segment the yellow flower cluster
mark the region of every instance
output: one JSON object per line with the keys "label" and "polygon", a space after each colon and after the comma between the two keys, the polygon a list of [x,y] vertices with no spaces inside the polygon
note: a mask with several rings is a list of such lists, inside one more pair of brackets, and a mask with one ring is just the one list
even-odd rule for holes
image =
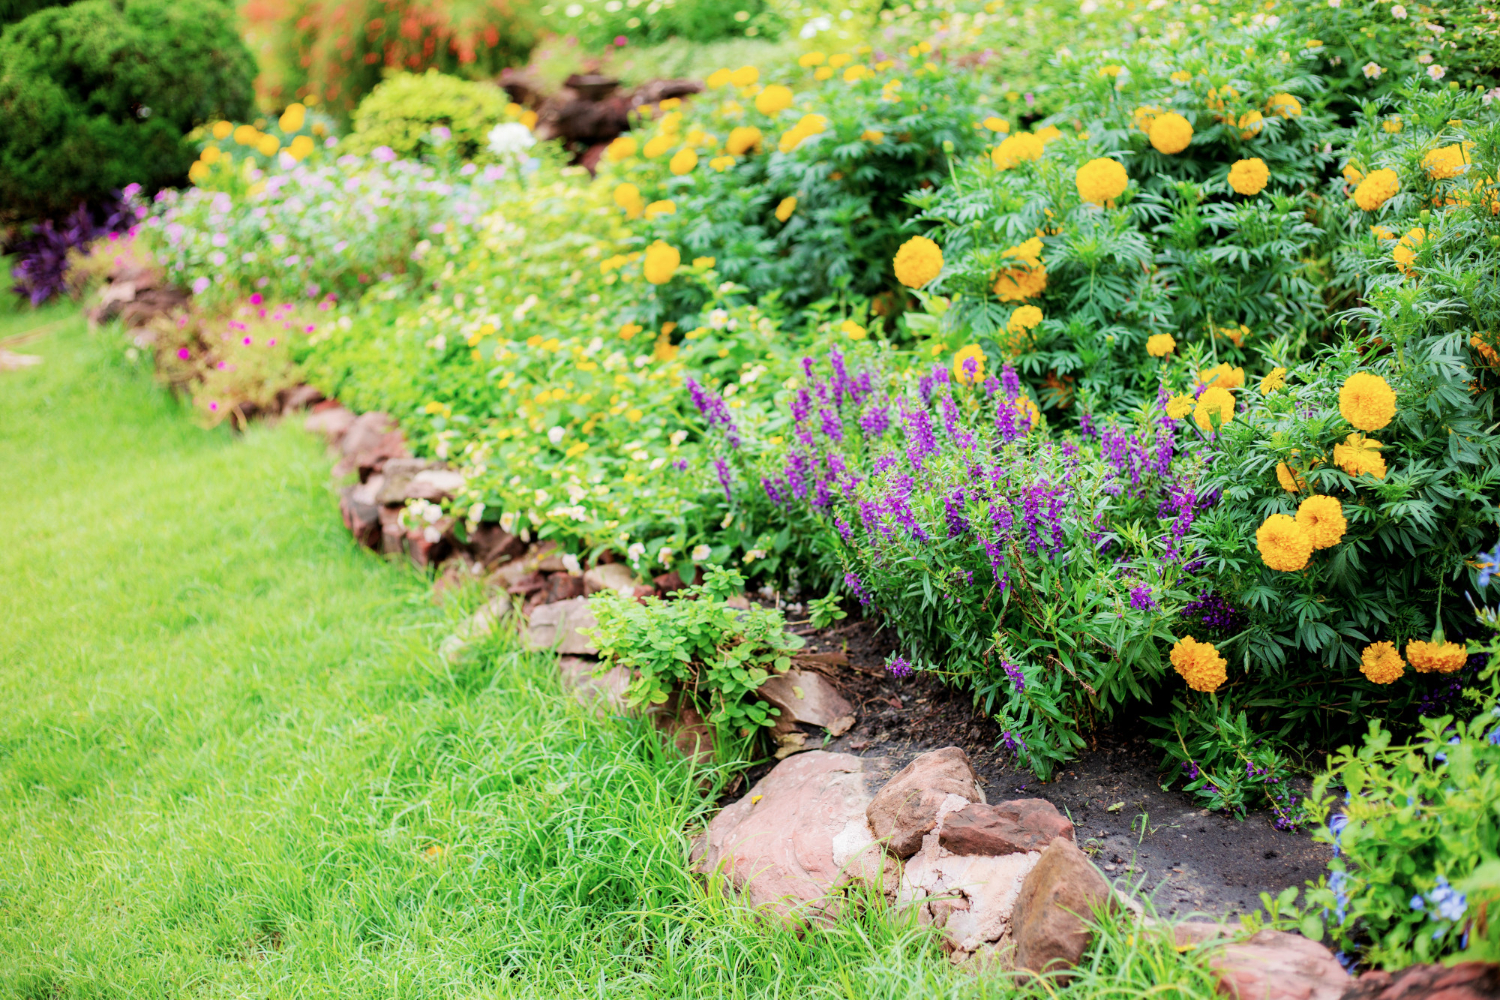
{"label": "yellow flower cluster", "polygon": [[1278,482],[1284,490],[1294,493],[1298,492],[1306,486],[1305,480],[1299,475],[1295,475],[1285,462],[1279,462],[1276,468]]}
{"label": "yellow flower cluster", "polygon": [[770,84],[763,89],[755,96],[754,105],[757,111],[768,116],[773,116],[791,106],[793,99],[792,91],[788,87],[778,84]]}
{"label": "yellow flower cluster", "polygon": [[1267,113],[1274,114],[1287,119],[1298,116],[1302,113],[1302,106],[1296,97],[1288,93],[1283,93],[1274,94],[1268,101],[1266,107]]}
{"label": "yellow flower cluster", "polygon": [[1381,685],[1389,684],[1400,678],[1404,672],[1405,663],[1391,642],[1387,641],[1379,641],[1369,645],[1362,651],[1361,662],[1361,672],[1373,683]]}
{"label": "yellow flower cluster", "polygon": [[1227,389],[1242,388],[1245,384],[1245,375],[1243,367],[1233,367],[1226,363],[1221,363],[1213,368],[1199,370],[1197,377],[1200,384],[1208,386],[1216,386]]}
{"label": "yellow flower cluster", "polygon": [[1175,338],[1165,332],[1149,336],[1145,347],[1149,355],[1155,357],[1163,357],[1173,352],[1176,346]]}
{"label": "yellow flower cluster", "polygon": [[1175,420],[1184,418],[1192,411],[1195,405],[1194,397],[1189,394],[1178,394],[1168,401],[1166,408],[1169,417]]}
{"label": "yellow flower cluster", "polygon": [[1380,442],[1356,432],[1347,435],[1344,443],[1335,445],[1333,449],[1334,462],[1347,474],[1352,477],[1368,474],[1378,479],[1383,479],[1387,471],[1386,463],[1379,451],[1383,446]]}
{"label": "yellow flower cluster", "polygon": [[688,174],[695,168],[698,162],[697,152],[689,146],[684,146],[675,153],[669,162],[669,169],[674,175],[681,176]]}
{"label": "yellow flower cluster", "polygon": [[775,216],[777,220],[784,223],[789,220],[796,209],[798,200],[795,196],[790,196],[781,200],[774,212]]}
{"label": "yellow flower cluster", "polygon": [[1381,376],[1368,372],[1356,372],[1346,380],[1339,393],[1339,407],[1341,415],[1353,426],[1363,431],[1378,430],[1388,425],[1394,417],[1396,410],[1396,394]]}
{"label": "yellow flower cluster", "polygon": [[1181,152],[1187,148],[1194,134],[1192,126],[1186,118],[1174,112],[1157,115],[1151,122],[1148,131],[1148,136],[1153,147],[1163,154],[1172,155]]}
{"label": "yellow flower cluster", "polygon": [[1254,196],[1260,193],[1267,185],[1269,178],[1269,169],[1260,157],[1242,159],[1233,164],[1228,175],[1228,182],[1233,189],[1241,195]]}
{"label": "yellow flower cluster", "polygon": [[1402,273],[1409,276],[1413,274],[1412,266],[1414,262],[1418,246],[1426,240],[1426,230],[1421,227],[1414,227],[1405,234],[1394,248],[1392,254],[1397,267]]}
{"label": "yellow flower cluster", "polygon": [[1211,643],[1198,642],[1189,634],[1179,640],[1170,651],[1170,659],[1175,670],[1193,690],[1206,693],[1216,690],[1227,681],[1227,661],[1217,653],[1216,647]]}
{"label": "yellow flower cluster", "polygon": [[1098,205],[1108,204],[1125,192],[1129,179],[1125,169],[1118,161],[1102,157],[1093,159],[1078,169],[1075,181],[1078,192],[1083,201]]}
{"label": "yellow flower cluster", "polygon": [[1310,534],[1299,522],[1286,514],[1273,514],[1265,520],[1256,533],[1257,548],[1264,563],[1271,569],[1286,572],[1294,572],[1304,569],[1313,549],[1313,542]]}
{"label": "yellow flower cluster", "polygon": [[754,126],[739,126],[731,130],[725,142],[725,148],[727,153],[734,156],[738,156],[757,151],[762,147],[763,135],[760,129]]}
{"label": "yellow flower cluster", "polygon": [[1267,395],[1286,386],[1285,376],[1288,370],[1283,367],[1274,367],[1262,380],[1259,385],[1259,390],[1263,395]]}
{"label": "yellow flower cluster", "polygon": [[1376,211],[1400,190],[1399,177],[1394,170],[1383,168],[1372,172],[1358,183],[1353,195],[1356,205],[1364,211]]}
{"label": "yellow flower cluster", "polygon": [[1474,142],[1466,142],[1462,144],[1452,144],[1431,150],[1423,156],[1422,164],[1429,177],[1440,180],[1459,176],[1469,168],[1469,153],[1473,146]]}
{"label": "yellow flower cluster", "polygon": [[1022,305],[1014,310],[1008,320],[1006,329],[1013,333],[1021,333],[1035,328],[1044,319],[1044,315],[1038,307],[1031,305]]}
{"label": "yellow flower cluster", "polygon": [[1436,643],[1418,640],[1409,641],[1406,650],[1406,658],[1418,672],[1454,673],[1463,666],[1467,658],[1466,646],[1457,643],[1449,642]]}
{"label": "yellow flower cluster", "polygon": [[604,150],[604,159],[609,162],[620,162],[636,154],[639,148],[637,140],[629,135],[621,135],[612,141]]}
{"label": "yellow flower cluster", "polygon": [[797,124],[782,135],[778,142],[778,147],[782,153],[792,152],[806,139],[821,133],[826,129],[828,122],[824,116],[817,114],[809,114],[802,117]]}
{"label": "yellow flower cluster", "polygon": [[1045,147],[1044,141],[1036,135],[1028,132],[1021,132],[1007,137],[992,152],[991,157],[996,168],[1000,170],[1010,169],[1022,163],[1036,161],[1043,155]]}
{"label": "yellow flower cluster", "polygon": [[649,219],[661,215],[670,215],[676,213],[676,207],[675,202],[669,199],[663,199],[651,203],[646,206],[644,212],[645,217]]}
{"label": "yellow flower cluster", "polygon": [[1007,248],[1003,255],[1018,259],[1022,266],[1005,269],[997,277],[992,290],[1003,301],[1019,301],[1037,296],[1046,288],[1047,272],[1041,260],[1042,244],[1040,237],[1033,237],[1020,244]]}
{"label": "yellow flower cluster", "polygon": [[1211,385],[1198,396],[1193,412],[1193,420],[1206,433],[1213,432],[1215,417],[1221,427],[1233,419],[1235,404],[1233,394],[1226,388],[1216,385]]}
{"label": "yellow flower cluster", "polygon": [[918,289],[930,282],[941,272],[943,264],[942,251],[936,243],[926,237],[916,236],[906,241],[898,250],[893,262],[895,276],[903,285]]}
{"label": "yellow flower cluster", "polygon": [[638,187],[628,182],[619,185],[614,189],[613,198],[616,205],[626,212],[627,218],[634,219],[639,218],[644,212],[646,205]]}
{"label": "yellow flower cluster", "polygon": [[680,251],[660,239],[647,246],[643,268],[643,273],[647,281],[655,285],[665,284],[674,276],[681,262]]}
{"label": "yellow flower cluster", "polygon": [[1307,533],[1314,549],[1324,549],[1336,545],[1342,540],[1347,528],[1347,522],[1342,512],[1342,504],[1335,498],[1323,495],[1314,495],[1302,501],[1298,508],[1296,521]]}

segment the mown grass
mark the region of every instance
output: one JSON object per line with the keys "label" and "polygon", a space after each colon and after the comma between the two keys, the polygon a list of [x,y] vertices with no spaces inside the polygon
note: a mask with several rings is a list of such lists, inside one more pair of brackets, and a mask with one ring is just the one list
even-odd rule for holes
{"label": "mown grass", "polygon": [[[358,550],[340,529],[322,447],[295,426],[257,426],[241,438],[193,427],[187,412],[122,361],[113,333],[89,335],[70,308],[0,316],[0,338],[50,322],[52,331],[24,348],[47,359],[39,368],[0,375],[0,505],[7,529],[0,550],[0,943],[0,998],[340,997],[940,998],[1017,996],[1009,979],[952,970],[927,929],[873,912],[830,931],[797,932],[758,921],[687,875],[685,833],[706,811],[693,774],[631,721],[594,719],[560,691],[551,658],[524,654],[503,634],[451,670],[431,653],[459,610],[433,607],[425,580]],[[1126,996],[1209,996],[1211,981],[1160,938],[1117,924],[1072,987],[1031,986],[1026,995]]]}

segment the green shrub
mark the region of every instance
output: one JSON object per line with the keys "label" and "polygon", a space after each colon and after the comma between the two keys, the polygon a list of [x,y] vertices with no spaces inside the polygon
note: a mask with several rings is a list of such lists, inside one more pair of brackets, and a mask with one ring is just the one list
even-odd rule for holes
{"label": "green shrub", "polygon": [[805,644],[799,636],[786,632],[783,615],[755,604],[740,609],[724,602],[742,591],[745,581],[738,573],[709,566],[703,585],[689,587],[669,601],[651,597],[643,601],[608,590],[589,601],[597,622],[591,637],[600,652],[599,672],[622,666],[635,676],[625,696],[632,707],[662,706],[675,696],[692,704],[718,732],[716,746],[723,760],[737,756],[735,749],[750,744],[762,730],[775,726],[780,711],[754,695],[766,679],[791,667],[791,654]]}
{"label": "green shrub", "polygon": [[38,11],[48,7],[65,6],[77,0],[0,0],[0,26],[17,22]]}
{"label": "green shrub", "polygon": [[585,47],[597,50],[613,45],[619,37],[636,44],[664,42],[671,37],[695,42],[710,42],[733,37],[776,37],[785,30],[786,21],[774,4],[763,0],[656,0],[645,7],[639,2],[623,3],[604,0],[583,0],[577,3],[552,3],[538,10],[550,26],[564,34],[576,36]]}
{"label": "green shrub", "polygon": [[21,216],[56,214],[137,181],[149,188],[181,182],[195,154],[183,137],[199,124],[218,117],[246,115],[250,110],[254,64],[237,33],[233,9],[218,0],[86,0],[71,6],[44,9],[7,28],[0,37],[0,200],[5,212]]}
{"label": "green shrub", "polygon": [[[1327,882],[1309,892],[1308,903],[1324,905],[1324,920],[1335,942],[1372,965],[1391,969],[1458,956],[1458,960],[1496,961],[1500,954],[1500,922],[1494,919],[1495,906],[1500,905],[1500,825],[1496,822],[1495,803],[1500,800],[1500,707],[1493,707],[1500,693],[1493,663],[1485,672],[1483,709],[1466,722],[1449,715],[1422,720],[1419,736],[1406,744],[1394,743],[1391,733],[1374,719],[1360,748],[1343,747],[1331,759],[1329,772],[1315,780],[1312,799],[1321,819],[1329,820],[1322,838],[1335,844]],[[1348,790],[1341,803],[1327,793],[1333,784]]]}
{"label": "green shrub", "polygon": [[[402,157],[414,158],[441,145],[452,144],[451,151],[462,160],[494,159],[487,151],[488,132],[505,118],[509,99],[499,87],[487,82],[471,82],[430,69],[422,74],[392,73],[361,101],[353,116],[353,131],[341,144],[342,151],[363,155],[380,146],[387,146]],[[433,129],[441,125],[451,131],[451,138],[441,143],[434,140]]]}

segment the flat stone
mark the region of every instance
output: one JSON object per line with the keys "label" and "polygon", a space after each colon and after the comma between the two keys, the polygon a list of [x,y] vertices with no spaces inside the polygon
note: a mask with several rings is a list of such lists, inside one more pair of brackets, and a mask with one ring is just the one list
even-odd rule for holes
{"label": "flat stone", "polygon": [[1088,924],[1098,907],[1119,905],[1113,891],[1102,875],[1070,838],[1058,837],[1049,844],[1023,883],[1012,914],[1012,931],[1015,943],[1014,962],[1016,968],[1039,973],[1074,968],[1088,947],[1091,933]]}
{"label": "flat stone", "polygon": [[1500,965],[1490,963],[1466,962],[1447,967],[1430,964],[1415,965],[1396,972],[1372,971],[1364,973],[1342,994],[1342,1000],[1492,1000],[1500,995]]}
{"label": "flat stone", "polygon": [[584,590],[589,595],[606,590],[612,590],[627,596],[633,596],[637,585],[635,575],[629,567],[622,563],[601,563],[586,571],[583,576]]}
{"label": "flat stone", "polygon": [[304,426],[308,431],[321,434],[331,443],[338,443],[352,426],[356,418],[352,412],[340,405],[316,408],[304,421]]}
{"label": "flat stone", "polygon": [[505,531],[497,523],[485,522],[477,525],[469,534],[468,546],[475,561],[488,566],[515,559],[525,552],[525,545],[518,536]]}
{"label": "flat stone", "polygon": [[308,409],[325,399],[320,390],[308,385],[299,385],[279,390],[276,395],[276,409],[283,415]]}
{"label": "flat stone", "polygon": [[[1266,928],[1244,941],[1211,946],[1210,966],[1219,977],[1218,993],[1243,1000],[1340,1000],[1353,981],[1327,947],[1299,935]],[[1429,1000],[1432,993],[1413,994]]]}
{"label": "flat stone", "polygon": [[579,629],[591,629],[597,624],[588,606],[588,598],[578,597],[573,599],[541,605],[531,612],[529,625],[523,627],[523,637],[528,648],[535,650],[554,649],[563,654],[580,655],[598,655],[589,639],[580,633]]}
{"label": "flat stone", "polygon": [[869,807],[869,822],[877,837],[886,842],[887,848],[898,857],[907,858],[921,847],[923,838],[936,826],[938,809],[950,795],[957,795],[970,802],[984,802],[977,777],[964,751],[958,747],[947,747],[920,755],[899,772],[873,799]]}
{"label": "flat stone", "polygon": [[854,708],[829,680],[816,672],[791,669],[784,673],[772,676],[758,688],[757,695],[781,710],[780,723],[804,723],[819,726],[829,731],[830,736],[843,735],[855,722]]}
{"label": "flat stone", "polygon": [[625,695],[632,678],[629,670],[622,667],[614,667],[601,674],[595,673],[599,665],[595,660],[574,656],[561,656],[558,662],[559,671],[564,685],[573,691],[579,703],[602,714],[622,714],[628,711]]}
{"label": "flat stone", "polygon": [[413,478],[408,489],[407,499],[423,499],[433,502],[454,497],[466,490],[467,482],[464,476],[455,470],[444,468],[430,468],[416,474]]}
{"label": "flat stone", "polygon": [[694,846],[696,870],[713,878],[721,877],[726,888],[738,890],[749,904],[794,923],[830,922],[842,912],[844,887],[863,882],[893,895],[899,878],[899,864],[883,852],[866,818],[873,783],[879,782],[885,760],[812,750],[783,761],[736,802],[722,810]]}
{"label": "flat stone", "polygon": [[375,447],[384,437],[396,427],[394,420],[387,414],[375,410],[358,416],[350,423],[339,444],[341,452],[347,457],[352,456],[361,451]]}
{"label": "flat stone", "polygon": [[379,548],[381,539],[381,529],[380,508],[372,502],[366,502],[356,497],[356,487],[346,487],[340,494],[340,513],[345,526],[359,543],[371,548]]}
{"label": "flat stone", "polygon": [[387,460],[381,470],[384,479],[384,483],[376,499],[382,505],[401,505],[414,497],[411,491],[412,483],[418,474],[431,469],[439,467],[440,463],[430,460],[411,457],[398,457]]}
{"label": "flat stone", "polygon": [[920,906],[919,918],[944,930],[944,945],[956,963],[980,955],[999,959],[999,950],[1009,943],[1013,911],[1024,881],[1042,856],[1036,851],[1006,854],[1002,856],[956,855],[931,842],[906,862],[898,902]]}
{"label": "flat stone", "polygon": [[984,855],[997,856],[1020,852],[1041,851],[1056,837],[1074,839],[1074,825],[1047,800],[1031,798],[1006,801],[994,804],[973,803],[946,818],[942,828],[940,842],[942,847],[958,855]]}

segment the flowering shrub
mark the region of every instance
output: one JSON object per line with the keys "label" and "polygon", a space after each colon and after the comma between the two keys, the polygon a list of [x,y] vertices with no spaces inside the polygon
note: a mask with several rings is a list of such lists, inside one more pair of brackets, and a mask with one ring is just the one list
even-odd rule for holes
{"label": "flowering shrub", "polygon": [[1163,787],[1170,787],[1181,780],[1184,789],[1208,809],[1229,811],[1243,817],[1247,809],[1266,806],[1275,814],[1274,824],[1278,829],[1293,830],[1306,820],[1306,804],[1287,784],[1293,766],[1274,739],[1252,730],[1244,710],[1235,715],[1228,707],[1202,702],[1190,709],[1177,701],[1171,719],[1150,719],[1151,723],[1172,733],[1170,737],[1150,740],[1165,751],[1167,772]]}
{"label": "flowering shrub", "polygon": [[[1372,965],[1395,969],[1456,954],[1467,960],[1494,961],[1500,953],[1500,926],[1490,915],[1500,900],[1500,830],[1493,807],[1500,791],[1500,707],[1492,707],[1463,722],[1450,715],[1423,719],[1419,736],[1407,744],[1394,744],[1390,731],[1374,720],[1360,748],[1343,747],[1332,759],[1330,770],[1315,781],[1312,798],[1320,820],[1327,820],[1322,838],[1333,843],[1335,856],[1326,883],[1309,893],[1309,903],[1322,903],[1329,934],[1349,953]],[[1486,704],[1494,706],[1499,693],[1493,664],[1485,670]],[[1348,790],[1342,804],[1327,793],[1336,783]]]}
{"label": "flowering shrub", "polygon": [[[979,123],[991,115],[985,79],[938,53],[877,61],[867,46],[856,52],[806,54],[792,72],[766,83],[756,67],[720,71],[709,78],[712,96],[657,115],[646,129],[631,133],[612,147],[612,181],[633,186],[641,205],[622,203],[648,241],[659,238],[688,257],[712,256],[720,274],[762,296],[774,293],[791,306],[802,306],[842,290],[868,296],[896,288],[889,265],[912,209],[903,201],[910,190],[941,183],[946,177],[945,149],[961,155],[979,150],[990,132]],[[663,320],[676,308],[696,306],[690,289],[662,288]],[[671,207],[656,214],[647,209],[652,202]],[[893,312],[897,303],[889,300],[881,308]]]}
{"label": "flowering shrub", "polygon": [[[1165,356],[1174,372],[1243,363],[1258,344],[1303,342],[1323,326],[1325,282],[1307,263],[1333,243],[1317,195],[1331,123],[1315,106],[1322,85],[1296,60],[1284,63],[1275,55],[1288,40],[1274,32],[1243,32],[1225,46],[1206,41],[1069,63],[1080,96],[1057,116],[1060,125],[1010,135],[988,155],[959,164],[951,185],[911,196],[944,252],[945,267],[931,289],[955,296],[933,349],[975,339],[993,356],[1012,358],[1037,389],[1040,403],[1057,411],[1117,410],[1137,406],[1154,396]],[[1023,310],[1040,310],[1040,323]]]}
{"label": "flowering shrub", "polygon": [[[492,162],[497,158],[487,150],[489,131],[507,117],[508,96],[492,83],[467,81],[429,69],[423,74],[398,73],[387,77],[363,99],[353,115],[353,130],[343,144],[344,151],[364,156],[383,146],[404,158],[418,158],[422,153],[451,146],[447,151],[464,161]],[[513,121],[522,112],[518,105],[508,115]]]}
{"label": "flowering shrub", "polygon": [[577,37],[585,47],[596,50],[612,45],[659,43],[674,38],[695,42],[710,42],[733,37],[755,37],[776,38],[786,27],[785,19],[775,4],[762,0],[658,0],[649,11],[642,11],[639,4],[627,4],[596,0],[573,3],[549,3],[537,11],[554,29]]}

